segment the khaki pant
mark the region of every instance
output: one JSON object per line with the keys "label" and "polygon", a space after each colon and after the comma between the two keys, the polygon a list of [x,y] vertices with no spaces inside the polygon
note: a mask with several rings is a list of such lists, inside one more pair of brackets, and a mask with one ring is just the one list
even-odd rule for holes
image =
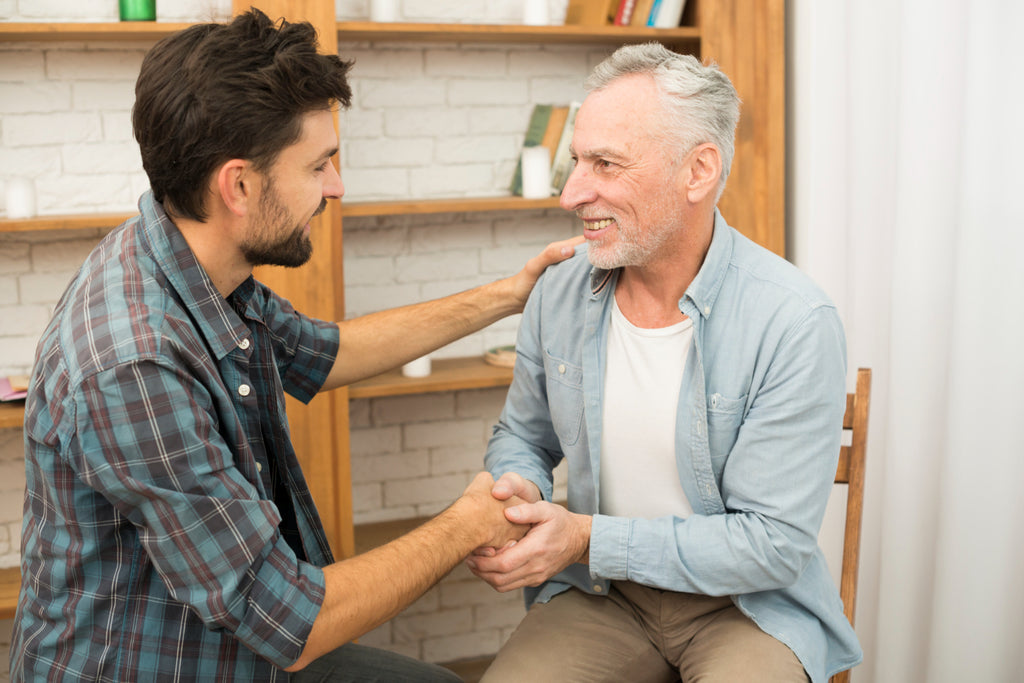
{"label": "khaki pant", "polygon": [[614,582],[607,597],[591,596],[573,588],[553,598],[548,604],[535,603],[485,674],[481,683],[670,683],[678,680],[727,683],[754,682],[805,682],[809,680],[795,654],[781,642],[763,632],[726,597],[713,597],[659,590],[628,582]]}

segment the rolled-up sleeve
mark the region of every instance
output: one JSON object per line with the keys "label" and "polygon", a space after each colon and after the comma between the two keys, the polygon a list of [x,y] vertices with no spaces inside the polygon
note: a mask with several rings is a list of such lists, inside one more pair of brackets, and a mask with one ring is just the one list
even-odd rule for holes
{"label": "rolled-up sleeve", "polygon": [[310,401],[326,380],[336,358],[339,347],[339,332],[337,323],[310,318],[296,311],[287,301],[260,284],[260,294],[263,298],[261,310],[262,318],[270,333],[274,346],[274,356],[285,392],[306,403]]}

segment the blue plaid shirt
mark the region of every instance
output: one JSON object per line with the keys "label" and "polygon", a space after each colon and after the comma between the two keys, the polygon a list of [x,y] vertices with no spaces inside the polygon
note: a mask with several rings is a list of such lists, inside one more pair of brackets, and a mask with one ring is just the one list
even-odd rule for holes
{"label": "blue plaid shirt", "polygon": [[162,207],[147,192],[139,201],[140,213],[97,245],[65,292],[41,340],[26,407],[25,431],[27,480],[22,543],[22,586],[12,640],[11,668],[13,681],[288,680],[281,667],[291,664],[301,652],[325,594],[322,566],[333,559],[290,441],[284,407],[284,391],[308,402],[325,380],[338,350],[338,326],[300,316],[288,303],[251,278],[226,299],[221,296]]}

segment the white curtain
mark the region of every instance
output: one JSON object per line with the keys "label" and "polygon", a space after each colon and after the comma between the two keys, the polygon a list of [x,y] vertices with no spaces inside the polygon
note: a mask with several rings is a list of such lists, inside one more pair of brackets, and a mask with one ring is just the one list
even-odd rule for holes
{"label": "white curtain", "polygon": [[[846,324],[851,380],[858,365],[873,368],[874,381],[868,445],[867,485],[856,630],[865,650],[865,662],[853,671],[854,682],[1007,682],[1024,680],[1024,400],[1024,4],[1018,0],[788,0],[789,257],[833,295]],[[827,549],[843,531],[831,511],[822,537]]]}

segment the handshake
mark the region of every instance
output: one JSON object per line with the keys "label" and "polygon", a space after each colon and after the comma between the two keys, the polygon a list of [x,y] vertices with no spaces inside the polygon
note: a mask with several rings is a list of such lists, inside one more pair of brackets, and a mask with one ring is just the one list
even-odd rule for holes
{"label": "handshake", "polygon": [[537,586],[572,564],[588,562],[591,517],[570,512],[562,506],[542,500],[538,486],[515,473],[506,473],[495,482],[489,473],[479,473],[452,508],[461,507],[470,511],[464,514],[481,526],[481,536],[486,538],[465,561],[471,571],[498,591],[505,592],[528,586]]}

